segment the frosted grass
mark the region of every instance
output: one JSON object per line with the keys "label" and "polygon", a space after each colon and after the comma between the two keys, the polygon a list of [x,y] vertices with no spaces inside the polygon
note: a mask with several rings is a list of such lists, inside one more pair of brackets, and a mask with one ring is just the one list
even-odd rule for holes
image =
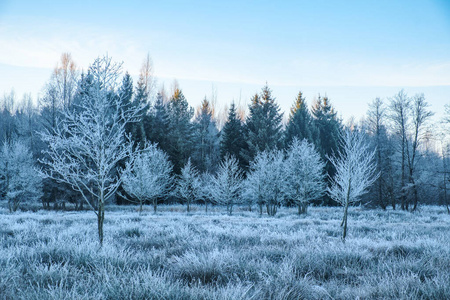
{"label": "frosted grass", "polygon": [[450,299],[450,218],[442,207],[423,207],[415,213],[399,211],[364,210],[352,207],[349,212],[349,234],[344,244],[341,239],[342,208],[311,207],[307,216],[296,216],[296,208],[281,208],[275,217],[259,217],[256,211],[250,212],[244,207],[238,207],[234,215],[229,216],[223,207],[211,207],[206,214],[201,206],[193,206],[190,213],[186,214],[184,206],[163,206],[155,215],[148,206],[141,215],[132,207],[108,206],[105,222],[105,239],[103,248],[99,249],[96,228],[96,216],[90,212],[19,212],[12,214],[0,209],[0,299],[352,299],[356,298],[373,299]]}

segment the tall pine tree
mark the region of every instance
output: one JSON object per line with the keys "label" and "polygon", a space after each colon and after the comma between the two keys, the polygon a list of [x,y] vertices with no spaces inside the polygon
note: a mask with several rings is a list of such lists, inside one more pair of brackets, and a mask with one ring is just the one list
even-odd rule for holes
{"label": "tall pine tree", "polygon": [[285,131],[285,147],[288,147],[292,142],[295,137],[300,141],[304,139],[311,143],[315,143],[318,137],[318,131],[314,124],[310,113],[307,107],[305,100],[301,91],[300,90],[292,107],[291,107],[289,119]]}
{"label": "tall pine tree", "polygon": [[244,132],[244,127],[240,119],[238,118],[235,104],[232,103],[228,113],[228,117],[227,121],[221,131],[220,150],[221,159],[223,159],[227,156],[231,156],[235,157],[238,161],[240,168],[242,169],[246,166],[246,162],[242,155],[245,150],[247,145],[245,141]]}
{"label": "tall pine tree", "polygon": [[219,132],[216,126],[216,123],[214,119],[212,107],[206,97],[202,102],[202,104],[194,121],[194,150],[192,158],[194,164],[201,173],[207,171],[212,172],[219,163]]}
{"label": "tall pine tree", "polygon": [[265,85],[259,95],[255,95],[252,99],[252,103],[249,107],[249,116],[246,123],[245,137],[248,144],[248,152],[247,150],[244,157],[248,162],[252,161],[258,152],[268,150],[279,149],[282,145],[282,125],[281,121],[283,116],[278,105],[275,101],[267,84]]}
{"label": "tall pine tree", "polygon": [[[327,181],[335,175],[335,168],[330,162],[328,158],[332,156],[334,153],[338,153],[340,133],[342,129],[341,121],[338,119],[337,114],[331,105],[327,96],[323,98],[319,95],[312,108],[312,114],[314,121],[314,123],[318,131],[318,138],[316,142],[316,146],[324,162],[326,162],[325,169],[327,176]],[[325,204],[331,204],[332,202],[329,197],[325,196],[324,199]]]}
{"label": "tall pine tree", "polygon": [[176,88],[168,104],[169,121],[168,144],[168,154],[174,166],[174,171],[176,174],[180,174],[181,169],[187,162],[192,153],[193,143],[192,145],[193,134],[192,125],[190,122],[194,114],[193,110],[189,105],[185,97],[180,89]]}
{"label": "tall pine tree", "polygon": [[146,131],[146,135],[149,141],[153,143],[157,143],[159,148],[167,153],[169,152],[168,148],[169,146],[168,142],[169,122],[169,116],[167,104],[164,100],[163,93],[159,92],[156,97],[155,103],[151,112],[151,118],[149,118],[150,123],[145,125]]}

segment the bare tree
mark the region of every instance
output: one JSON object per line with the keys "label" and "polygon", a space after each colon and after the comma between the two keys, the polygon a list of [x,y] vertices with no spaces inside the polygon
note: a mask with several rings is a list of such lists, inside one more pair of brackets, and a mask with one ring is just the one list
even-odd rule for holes
{"label": "bare tree", "polygon": [[42,179],[36,174],[36,170],[34,166],[34,161],[31,153],[26,145],[19,141],[14,141],[13,143],[9,144],[5,141],[0,152],[0,188],[4,191],[4,195],[8,201],[8,205],[10,212],[16,211],[21,203],[26,199],[34,201],[38,200],[42,193]]}
{"label": "bare tree", "polygon": [[226,156],[224,160],[220,164],[216,176],[213,177],[211,181],[211,194],[216,203],[226,205],[228,214],[231,215],[232,211],[234,205],[240,202],[243,184],[243,176],[242,172],[239,167],[238,162],[236,158],[232,156]]}
{"label": "bare tree", "polygon": [[361,196],[366,193],[371,184],[375,182],[379,175],[376,171],[377,169],[375,161],[376,150],[370,151],[369,146],[364,135],[360,132],[347,130],[341,137],[341,149],[336,156],[329,157],[329,160],[336,169],[336,174],[331,180],[331,186],[326,189],[332,199],[344,207],[344,213],[341,225],[343,228],[343,240],[345,240],[347,233],[347,226],[348,206],[359,201]]}
{"label": "bare tree", "polygon": [[[61,182],[70,184],[74,190],[78,191],[97,216],[99,243],[103,245],[103,226],[105,214],[105,202],[114,195],[118,187],[122,183],[121,171],[116,168],[118,162],[129,156],[133,146],[124,139],[125,125],[130,122],[135,120],[138,110],[126,110],[117,94],[118,79],[121,71],[121,64],[114,63],[106,56],[96,59],[89,69],[92,76],[93,82],[88,94],[83,96],[77,110],[65,110],[62,121],[56,126],[54,134],[48,130],[41,134],[43,140],[49,144],[46,153],[49,158],[40,161],[49,168],[43,171],[43,175]],[[94,203],[91,203],[90,197],[94,198]]]}
{"label": "bare tree", "polygon": [[309,202],[322,196],[325,192],[324,172],[325,164],[321,159],[320,155],[315,149],[313,144],[308,143],[306,139],[300,141],[295,137],[288,151],[285,164],[287,172],[286,198],[294,201],[298,205],[298,214],[306,213]]}
{"label": "bare tree", "polygon": [[56,89],[62,102],[62,106],[66,109],[72,105],[72,101],[76,90],[77,85],[77,81],[79,73],[70,53],[63,53],[61,56],[60,62],[55,68],[52,77],[51,83]]}
{"label": "bare tree", "polygon": [[400,139],[401,167],[401,197],[400,195],[401,203],[401,209],[408,209],[408,204],[406,200],[406,160],[407,158],[406,153],[406,149],[408,141],[409,115],[411,105],[411,101],[403,90],[402,90],[391,99],[390,107],[390,112],[389,116],[393,124],[393,128],[395,133]]}
{"label": "bare tree", "polygon": [[146,58],[142,64],[140,71],[139,78],[137,84],[137,86],[135,98],[137,98],[139,102],[143,102],[147,103],[153,98],[155,81],[154,78],[153,64],[149,54],[148,53]]}
{"label": "bare tree", "polygon": [[126,192],[127,193],[134,198],[136,198],[140,206],[139,211],[142,212],[143,205],[145,201],[152,201],[154,212],[156,212],[157,208],[158,198],[168,195],[173,184],[173,180],[171,175],[172,171],[172,165],[169,160],[167,155],[154,144],[147,144],[143,150],[135,150],[137,151],[127,163],[122,177],[123,185]]}
{"label": "bare tree", "polygon": [[415,175],[416,165],[419,154],[419,147],[421,143],[423,136],[424,130],[424,126],[429,119],[429,118],[435,114],[427,110],[427,108],[429,105],[425,100],[424,94],[418,94],[414,96],[412,103],[412,124],[413,122],[412,142],[406,145],[407,154],[408,170],[408,179],[413,191],[414,202],[413,206],[412,211],[416,210],[418,203],[418,195],[417,188],[415,180]]}

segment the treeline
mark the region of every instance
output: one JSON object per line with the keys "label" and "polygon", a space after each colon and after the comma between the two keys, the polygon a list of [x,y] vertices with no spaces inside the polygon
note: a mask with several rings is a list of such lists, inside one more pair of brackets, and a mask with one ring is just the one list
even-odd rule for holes
{"label": "treeline", "polygon": [[[113,108],[120,107],[122,115],[129,111],[139,112],[124,123],[123,143],[129,143],[135,153],[140,153],[142,157],[123,157],[110,172],[120,176],[117,189],[108,200],[121,204],[132,202],[157,204],[169,201],[216,203],[230,204],[217,200],[226,197],[215,195],[229,178],[224,174],[233,168],[235,179],[226,188],[237,189],[227,202],[256,205],[261,214],[264,206],[269,214],[275,214],[278,205],[298,205],[299,212],[305,212],[307,203],[326,205],[336,204],[325,191],[332,181],[336,171],[329,159],[341,150],[341,136],[346,129],[363,132],[375,155],[377,171],[380,175],[361,201],[367,205],[415,210],[420,203],[448,205],[447,186],[449,179],[448,156],[450,149],[446,142],[445,131],[434,130],[438,124],[430,124],[431,113],[423,94],[410,96],[401,91],[387,100],[376,99],[371,103],[366,119],[358,123],[343,124],[328,97],[318,96],[309,108],[301,92],[297,95],[290,111],[287,123],[283,125],[283,115],[268,85],[252,97],[246,117],[233,102],[223,126],[219,128],[214,105],[206,97],[196,110],[190,106],[180,87],[175,86],[170,94],[163,88],[156,92],[151,63],[148,57],[142,67],[138,81],[135,85],[127,72],[117,81],[120,71],[98,74],[94,72],[102,68],[106,69],[112,65],[100,66],[98,60],[85,72],[80,73],[69,54],[63,54],[60,64],[56,67],[36,108],[28,94],[19,103],[13,92],[4,95],[0,105],[0,139],[3,143],[0,158],[0,197],[8,200],[11,210],[16,210],[22,201],[41,201],[44,208],[65,208],[66,202],[74,203],[78,209],[87,203],[96,209],[96,197],[79,197],[80,189],[95,189],[89,177],[82,188],[60,178],[47,164],[52,160],[51,138],[66,130],[68,117],[84,122],[75,116],[89,117],[85,101],[96,97],[108,87],[105,98],[111,106],[101,110],[99,124],[111,127],[121,123],[121,114]],[[286,184],[293,175],[291,168],[298,157],[307,157],[316,161],[295,180],[306,182],[308,171],[320,166],[317,176],[321,187],[297,199],[300,191],[287,190],[286,185],[280,185],[280,191],[273,191],[278,179]],[[139,158],[143,172],[150,169],[161,173],[151,175],[148,180],[164,173],[164,181],[158,181],[146,191],[130,188]],[[257,191],[254,183],[257,172],[265,173],[271,190]],[[85,164],[77,167],[89,169],[94,163],[91,158],[85,156]],[[279,193],[280,197],[275,201],[261,199]],[[48,174],[43,180],[33,168],[38,168],[42,174]],[[162,186],[162,193],[153,193]],[[299,169],[302,162],[296,162]],[[128,170],[123,177],[122,170]],[[110,60],[102,63],[112,64]]]}

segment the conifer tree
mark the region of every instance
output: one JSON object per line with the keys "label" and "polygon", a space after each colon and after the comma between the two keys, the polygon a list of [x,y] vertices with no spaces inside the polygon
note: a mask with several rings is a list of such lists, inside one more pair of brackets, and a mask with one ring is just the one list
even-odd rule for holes
{"label": "conifer tree", "polygon": [[220,158],[219,155],[219,141],[218,137],[219,133],[213,115],[213,111],[208,100],[205,98],[202,102],[199,112],[194,121],[194,152],[192,158],[194,164],[201,173],[207,171],[212,172],[218,163]]}
{"label": "conifer tree", "polygon": [[[337,118],[337,114],[334,109],[330,103],[329,99],[325,96],[323,98],[319,95],[312,108],[312,115],[314,119],[314,123],[317,128],[318,132],[318,138],[316,146],[321,154],[323,160],[325,160],[326,156],[329,156],[337,152],[339,143],[339,138],[341,130],[341,121]],[[332,169],[330,164],[327,164],[326,168],[328,175],[333,175]]]}
{"label": "conifer tree", "polygon": [[267,84],[265,85],[259,95],[254,96],[249,107],[249,116],[246,123],[245,138],[248,144],[248,149],[244,156],[247,161],[251,161],[258,152],[269,150],[278,149],[282,147],[282,126],[281,122],[283,116],[278,105],[275,101]]}
{"label": "conifer tree", "polygon": [[[322,160],[326,162],[325,169],[327,176],[328,183],[330,182],[330,178],[333,178],[336,170],[332,163],[326,158],[331,156],[339,151],[339,142],[341,131],[341,121],[337,118],[337,114],[331,105],[328,97],[320,97],[320,94],[312,108],[313,122],[318,131],[318,138],[316,141],[316,147],[321,155]],[[332,204],[331,199],[326,195],[324,199],[325,204]]]}
{"label": "conifer tree", "polygon": [[286,127],[285,134],[285,147],[289,146],[296,137],[300,142],[304,139],[311,143],[315,142],[318,136],[318,132],[316,127],[314,126],[312,118],[308,110],[305,100],[301,91],[297,95],[295,102],[291,108],[288,123]]}
{"label": "conifer tree", "polygon": [[169,149],[168,143],[169,117],[167,103],[164,102],[163,93],[159,92],[156,97],[155,103],[151,112],[151,118],[149,118],[150,124],[145,123],[146,133],[147,139],[153,143],[157,143],[159,148],[163,150],[167,153]]}
{"label": "conifer tree", "polygon": [[193,131],[190,121],[194,114],[193,110],[189,105],[182,92],[179,88],[176,88],[168,104],[169,121],[168,144],[168,153],[171,160],[174,165],[174,171],[176,174],[180,174],[181,169],[186,163],[192,152],[192,139]]}
{"label": "conifer tree", "polygon": [[235,104],[232,103],[228,114],[228,118],[221,132],[220,149],[220,154],[222,159],[228,155],[235,157],[238,161],[240,169],[243,169],[246,164],[242,154],[246,148],[246,144],[244,134],[244,127],[240,119],[238,118]]}

